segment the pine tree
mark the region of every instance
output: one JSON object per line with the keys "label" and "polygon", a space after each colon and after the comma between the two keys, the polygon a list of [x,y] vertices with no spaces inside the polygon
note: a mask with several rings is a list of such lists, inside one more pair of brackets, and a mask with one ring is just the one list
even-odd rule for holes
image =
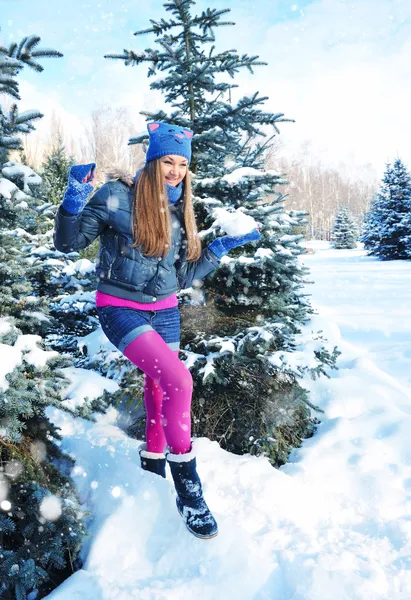
{"label": "pine tree", "polygon": [[[223,208],[230,212],[239,209],[252,216],[261,224],[262,240],[230,252],[216,272],[205,281],[201,291],[205,293],[208,303],[202,307],[200,332],[198,310],[192,308],[195,292],[182,308],[182,347],[190,358],[194,381],[194,431],[218,440],[224,447],[237,452],[267,452],[273,463],[280,464],[286,460],[289,450],[300,443],[302,436],[312,433],[305,391],[299,386],[298,379],[309,367],[303,364],[295,368],[288,355],[299,346],[300,325],[307,321],[311,309],[301,290],[305,271],[298,265],[297,256],[302,253],[297,232],[305,215],[297,211],[286,213],[283,204],[284,197],[275,187],[286,182],[280,174],[264,170],[264,157],[274,137],[279,133],[278,123],[289,121],[281,112],[275,114],[262,110],[266,98],[256,93],[233,104],[230,99],[234,83],[222,80],[224,76],[233,79],[241,69],[265,65],[257,56],[240,55],[234,50],[215,53],[214,28],[235,24],[220,20],[229,10],[206,9],[201,15],[191,15],[192,0],[172,0],[163,5],[172,15],[169,20],[151,21],[152,27],[135,34],[153,33],[160,48],[137,52],[126,50],[120,55],[113,54],[106,57],[124,60],[127,66],[149,62],[148,76],[161,75],[150,87],[161,91],[174,110],[171,114],[143,112],[148,118],[177,124],[194,130],[191,170],[195,173],[194,184],[196,218],[206,244],[215,237],[213,209]],[[314,374],[324,370],[326,364],[333,365],[336,355],[324,350],[315,356],[318,360]],[[131,139],[130,143],[142,143],[146,135]]]}
{"label": "pine tree", "polygon": [[364,248],[369,251],[369,254],[372,254],[374,249],[378,247],[380,226],[378,210],[378,199],[376,195],[371,202],[368,211],[365,213],[362,225],[362,231],[359,240],[364,243]]}
{"label": "pine tree", "polygon": [[[28,291],[29,285],[24,275],[30,274],[23,248],[20,232],[9,230],[17,225],[23,232],[35,233],[38,228],[38,209],[41,203],[33,197],[41,185],[41,178],[29,167],[11,162],[0,163],[0,224],[2,239],[1,247],[3,254],[0,272],[0,283],[5,298],[1,305],[1,314],[9,314],[18,317],[23,306],[29,304],[22,299],[29,295]],[[18,44],[13,42],[8,48],[0,46],[0,92],[20,101],[18,75],[25,66],[42,73],[43,67],[37,62],[38,58],[63,56],[58,51],[51,49],[37,49],[41,37],[33,35],[25,38]],[[10,114],[6,115],[4,108],[0,105],[0,154],[3,159],[7,161],[9,151],[13,149],[22,149],[20,134],[27,134],[34,129],[33,121],[43,116],[39,111],[34,110],[19,114],[17,103],[11,105]]]}
{"label": "pine tree", "polygon": [[[54,405],[61,408],[60,386],[65,380],[59,368],[69,365],[67,360],[48,352],[45,366],[37,364],[39,354],[44,351],[32,337],[41,337],[21,333],[10,318],[2,318],[2,333],[0,337],[0,345],[17,366],[6,375],[7,384],[2,384],[0,391],[0,421],[1,425],[0,444],[0,495],[2,500],[0,510],[0,585],[1,597],[26,598],[29,591],[44,588],[51,575],[55,579],[55,572],[66,568],[78,553],[85,531],[78,499],[69,478],[53,465],[56,460],[70,469],[74,462],[55,445],[61,437],[46,415],[46,408]],[[44,500],[53,503],[57,512],[54,517],[44,511]]]}
{"label": "pine tree", "polygon": [[[50,320],[47,315],[47,298],[40,296],[33,283],[38,278],[41,267],[35,260],[36,246],[42,237],[39,220],[51,227],[47,212],[31,194],[42,181],[29,167],[7,161],[0,169],[0,349],[7,359],[3,361],[0,394],[0,597],[22,599],[35,589],[42,595],[50,591],[50,579],[59,579],[58,571],[72,570],[85,532],[79,501],[71,481],[55,464],[71,469],[74,462],[59,449],[60,434],[46,415],[46,409],[52,406],[67,410],[62,403],[61,391],[69,382],[60,369],[72,363],[69,359],[44,349],[42,336],[47,330]],[[0,48],[0,91],[19,99],[17,76],[25,64],[40,72],[43,68],[34,60],[38,56],[62,56],[54,50],[35,50],[40,38],[33,36],[7,48]],[[32,121],[42,116],[38,111],[20,114],[15,103],[8,116],[0,106],[0,149],[2,160],[7,160],[9,150],[21,147],[19,134],[29,132],[34,128]]]}
{"label": "pine tree", "polygon": [[[85,531],[78,499],[71,481],[53,465],[56,460],[70,468],[74,462],[61,452],[56,444],[61,438],[46,414],[46,408],[52,406],[64,409],[61,393],[68,382],[60,369],[71,365],[71,360],[44,350],[42,337],[50,324],[47,305],[49,299],[37,295],[32,282],[37,280],[41,268],[34,259],[35,234],[37,215],[36,209],[27,204],[24,209],[14,206],[13,201],[0,200],[1,221],[0,226],[0,320],[1,324],[0,349],[8,358],[4,365],[10,365],[12,370],[1,372],[7,383],[0,385],[0,516],[0,597],[25,598],[32,589],[50,590],[49,583],[50,576],[54,581],[59,578],[56,570],[66,570],[76,559]],[[56,519],[43,515],[43,502],[52,502],[57,508],[59,515]],[[23,229],[31,224],[33,233]]]}
{"label": "pine tree", "polygon": [[377,256],[384,260],[403,259],[411,259],[411,175],[398,157],[391,166],[388,162],[381,184],[380,189],[373,201],[369,210],[365,217],[361,239],[364,243],[364,247],[368,250],[369,254]]}
{"label": "pine tree", "polygon": [[336,215],[332,232],[332,239],[334,249],[352,249],[356,248],[357,244],[356,240],[358,236],[356,224],[354,218],[346,206],[341,206],[338,211],[337,215]]}
{"label": "pine tree", "polygon": [[43,183],[43,195],[46,201],[56,205],[61,203],[67,184],[68,174],[71,167],[75,162],[73,158],[67,155],[60,131],[56,137],[55,141],[50,154],[46,159],[42,166],[41,175]]}

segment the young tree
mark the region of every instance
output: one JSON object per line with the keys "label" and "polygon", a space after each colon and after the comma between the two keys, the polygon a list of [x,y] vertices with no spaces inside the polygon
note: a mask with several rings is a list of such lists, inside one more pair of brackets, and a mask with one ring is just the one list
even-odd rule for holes
{"label": "young tree", "polygon": [[[304,273],[296,260],[302,249],[298,243],[302,236],[295,234],[304,216],[301,212],[286,213],[283,206],[283,196],[274,188],[285,182],[280,173],[264,170],[264,155],[279,132],[278,123],[289,121],[283,114],[263,111],[265,98],[256,93],[250,97],[244,97],[234,104],[230,102],[231,90],[237,86],[224,78],[233,78],[242,69],[252,70],[263,64],[256,56],[240,55],[234,50],[216,53],[214,43],[214,29],[235,24],[221,20],[230,10],[207,9],[199,15],[192,15],[193,0],[172,0],[163,5],[171,15],[169,20],[152,21],[152,27],[135,35],[153,33],[160,48],[136,52],[126,50],[120,55],[107,55],[107,58],[124,60],[127,66],[149,62],[149,76],[161,75],[150,87],[161,91],[174,110],[170,114],[143,112],[148,118],[175,123],[194,130],[192,162],[190,168],[194,173],[195,205],[199,227],[206,243],[216,236],[213,209],[218,208],[232,212],[238,208],[252,216],[261,224],[262,239],[230,253],[213,276],[207,279],[203,287],[209,303],[203,308],[200,328],[197,311],[192,312],[193,296],[183,308],[183,343],[195,379],[194,413],[197,417],[196,432],[216,439],[227,448],[236,451],[267,452],[274,464],[284,462],[290,449],[300,443],[301,437],[312,431],[304,390],[298,385],[298,377],[309,367],[302,365],[295,369],[286,358],[298,345],[297,336],[311,309],[301,291]],[[335,357],[325,351],[317,354],[316,372],[323,370],[326,363],[332,365]],[[131,139],[131,143],[141,143],[146,136]]]}
{"label": "young tree", "polygon": [[75,162],[73,158],[67,155],[63,140],[60,132],[58,132],[49,156],[48,156],[43,164],[41,174],[43,185],[43,195],[46,201],[58,206],[61,202],[67,185],[68,174],[71,167]]}
{"label": "young tree", "polygon": [[331,238],[335,249],[351,249],[356,248],[357,244],[356,240],[358,236],[356,223],[348,208],[342,205],[339,209],[335,219]]}
{"label": "young tree", "polygon": [[388,162],[381,184],[380,189],[373,201],[364,221],[363,232],[361,238],[369,254],[377,256],[384,260],[403,259],[411,259],[411,248],[410,244],[411,234],[411,175],[398,157],[391,166]]}

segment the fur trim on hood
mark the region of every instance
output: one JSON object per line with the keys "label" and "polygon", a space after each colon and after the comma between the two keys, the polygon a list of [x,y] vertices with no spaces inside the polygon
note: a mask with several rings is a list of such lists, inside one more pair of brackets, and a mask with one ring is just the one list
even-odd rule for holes
{"label": "fur trim on hood", "polygon": [[106,182],[116,180],[118,180],[131,188],[134,184],[134,176],[119,168],[115,168],[105,173]]}

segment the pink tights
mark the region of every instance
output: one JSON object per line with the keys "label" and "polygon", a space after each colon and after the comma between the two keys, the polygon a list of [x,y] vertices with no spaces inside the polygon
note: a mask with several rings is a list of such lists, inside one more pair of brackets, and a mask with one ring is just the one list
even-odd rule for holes
{"label": "pink tights", "polygon": [[191,418],[190,413],[192,392],[193,386],[191,373],[178,358],[178,351],[171,350],[161,336],[157,332],[149,330],[140,335],[129,344],[124,351],[124,355],[140,369],[145,373],[144,399],[147,413],[146,435],[147,451],[157,453],[163,453],[166,443],[173,454],[181,454],[189,452],[191,447]]}

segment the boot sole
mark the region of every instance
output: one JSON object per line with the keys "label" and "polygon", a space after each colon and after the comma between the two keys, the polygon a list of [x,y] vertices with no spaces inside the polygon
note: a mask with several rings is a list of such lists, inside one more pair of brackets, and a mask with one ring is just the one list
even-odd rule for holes
{"label": "boot sole", "polygon": [[183,515],[179,510],[177,507],[178,512],[182,518],[185,524],[188,531],[197,538],[206,540],[215,538],[218,534],[218,530],[215,534],[206,536],[201,535],[194,532],[194,531],[190,529],[188,525],[184,519]]}

